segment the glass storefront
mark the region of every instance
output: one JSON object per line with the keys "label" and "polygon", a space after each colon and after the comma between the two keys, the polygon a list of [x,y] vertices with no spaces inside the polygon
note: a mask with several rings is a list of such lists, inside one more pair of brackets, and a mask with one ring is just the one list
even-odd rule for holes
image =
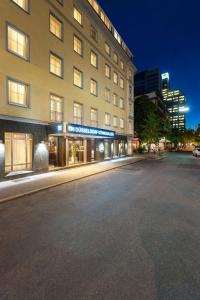
{"label": "glass storefront", "polygon": [[28,170],[32,169],[32,134],[16,133],[7,132],[6,134],[5,132],[5,171],[8,172],[22,170]]}
{"label": "glass storefront", "polygon": [[50,136],[49,139],[48,147],[49,153],[49,165],[53,167],[53,166],[57,166],[58,162],[58,138],[54,136]]}
{"label": "glass storefront", "polygon": [[121,140],[119,144],[119,152],[121,157],[125,156],[126,154],[126,145],[125,141]]}
{"label": "glass storefront", "polygon": [[79,164],[84,162],[84,149],[83,140],[69,140],[69,165],[78,164]]}

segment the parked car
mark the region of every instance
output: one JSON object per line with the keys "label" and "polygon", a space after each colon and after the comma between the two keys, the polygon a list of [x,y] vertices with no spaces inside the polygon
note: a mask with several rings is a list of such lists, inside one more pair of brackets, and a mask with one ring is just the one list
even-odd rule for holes
{"label": "parked car", "polygon": [[200,156],[200,148],[195,148],[193,151],[193,156],[198,157]]}

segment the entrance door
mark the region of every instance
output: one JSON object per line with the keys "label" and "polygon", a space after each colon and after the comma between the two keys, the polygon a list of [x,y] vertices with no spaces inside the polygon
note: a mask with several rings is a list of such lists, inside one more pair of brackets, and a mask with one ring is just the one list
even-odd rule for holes
{"label": "entrance door", "polygon": [[84,162],[84,148],[83,141],[81,140],[69,140],[69,164],[79,164]]}
{"label": "entrance door", "polygon": [[5,133],[5,171],[7,172],[21,170],[28,170],[32,169],[32,135],[30,134],[18,133]]}

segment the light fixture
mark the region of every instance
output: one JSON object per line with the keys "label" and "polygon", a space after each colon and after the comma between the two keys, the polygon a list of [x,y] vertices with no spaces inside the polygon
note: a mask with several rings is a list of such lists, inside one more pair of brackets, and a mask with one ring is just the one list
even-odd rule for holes
{"label": "light fixture", "polygon": [[188,107],[180,107],[179,110],[179,112],[187,112],[191,109]]}

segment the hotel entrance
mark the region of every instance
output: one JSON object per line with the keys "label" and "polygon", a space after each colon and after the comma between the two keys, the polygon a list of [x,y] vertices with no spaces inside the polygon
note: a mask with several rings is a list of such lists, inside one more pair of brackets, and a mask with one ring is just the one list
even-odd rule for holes
{"label": "hotel entrance", "polygon": [[69,140],[69,165],[73,165],[80,164],[84,163],[84,147],[83,140]]}
{"label": "hotel entrance", "polygon": [[32,168],[32,135],[30,134],[18,133],[6,132],[5,135],[5,172],[17,171],[22,170],[31,170]]}

